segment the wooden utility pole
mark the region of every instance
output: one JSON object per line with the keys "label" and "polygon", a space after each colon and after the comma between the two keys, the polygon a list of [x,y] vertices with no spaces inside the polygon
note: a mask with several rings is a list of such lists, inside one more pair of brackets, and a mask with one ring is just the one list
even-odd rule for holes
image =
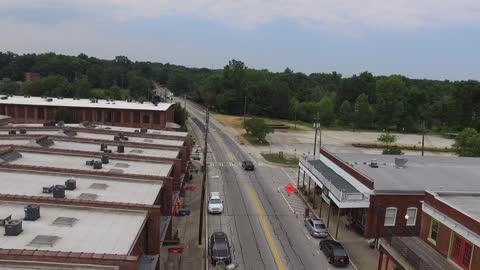
{"label": "wooden utility pole", "polygon": [[207,161],[208,141],[209,119],[209,107],[207,107],[206,114],[206,119],[205,132],[204,137],[205,135],[203,162],[203,170],[202,189],[200,207],[200,220],[199,225],[198,244],[201,245],[202,243],[203,219],[204,211],[205,194],[206,190],[207,168]]}
{"label": "wooden utility pole", "polygon": [[423,157],[424,155],[424,145],[425,129],[425,121],[423,121],[422,136],[422,146],[421,153]]}
{"label": "wooden utility pole", "polygon": [[314,150],[313,152],[314,158],[315,160],[316,150],[317,135],[318,129],[318,112],[317,114],[314,121],[315,131],[314,146]]}

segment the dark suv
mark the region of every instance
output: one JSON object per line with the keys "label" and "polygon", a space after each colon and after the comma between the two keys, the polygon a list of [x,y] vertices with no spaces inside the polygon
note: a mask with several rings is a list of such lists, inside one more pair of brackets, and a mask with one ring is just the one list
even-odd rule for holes
{"label": "dark suv", "polygon": [[251,161],[247,160],[245,161],[243,161],[242,164],[243,169],[249,171],[253,171],[254,169],[254,165]]}
{"label": "dark suv", "polygon": [[209,252],[211,259],[212,265],[216,265],[218,262],[222,261],[226,265],[232,264],[231,248],[228,239],[227,235],[223,232],[214,232],[211,236],[209,244]]}
{"label": "dark suv", "polygon": [[327,258],[329,263],[334,265],[343,266],[349,265],[349,258],[345,250],[341,244],[333,240],[322,240],[320,243],[320,248],[323,252]]}

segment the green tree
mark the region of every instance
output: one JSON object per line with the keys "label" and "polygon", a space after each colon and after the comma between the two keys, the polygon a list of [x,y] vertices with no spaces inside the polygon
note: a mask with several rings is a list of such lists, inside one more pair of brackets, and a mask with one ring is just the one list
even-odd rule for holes
{"label": "green tree", "polygon": [[12,95],[19,94],[20,89],[20,85],[17,82],[7,79],[5,80],[0,80],[0,94],[10,94]]}
{"label": "green tree", "polygon": [[253,137],[256,138],[258,142],[264,142],[265,140],[266,135],[273,132],[272,128],[266,124],[265,120],[258,118],[252,118],[247,120],[246,119],[245,125],[247,133]]}
{"label": "green tree", "polygon": [[397,139],[397,136],[389,133],[389,132],[382,134],[377,138],[377,141],[379,141],[386,145],[386,149],[383,150],[383,154],[398,155],[399,155],[403,154],[400,148],[396,146],[390,147],[390,144],[394,143]]}
{"label": "green tree", "polygon": [[455,153],[460,156],[467,157],[480,157],[480,133],[478,133],[476,129],[471,128],[467,128],[458,134],[459,135],[455,138],[455,142],[453,146]]}
{"label": "green tree", "polygon": [[88,98],[89,96],[89,92],[91,88],[91,84],[89,82],[87,77],[85,76],[81,76],[75,80],[72,84],[72,85],[74,96],[81,98]]}
{"label": "green tree", "polygon": [[368,100],[368,96],[365,94],[361,94],[356,99],[354,112],[355,126],[361,128],[368,128],[372,126],[373,114],[373,113]]}
{"label": "green tree", "polygon": [[399,128],[401,117],[403,113],[403,108],[404,108],[402,99],[405,95],[408,88],[405,83],[403,77],[396,75],[385,77],[377,80],[376,84],[377,106],[377,119],[378,123],[381,127],[386,128],[391,126],[395,126]]}
{"label": "green tree", "polygon": [[348,100],[344,100],[339,109],[339,116],[340,124],[343,125],[349,125],[352,121],[352,108],[351,104]]}
{"label": "green tree", "polygon": [[176,102],[175,107],[175,114],[174,119],[175,123],[185,128],[185,121],[187,112],[180,102]]}

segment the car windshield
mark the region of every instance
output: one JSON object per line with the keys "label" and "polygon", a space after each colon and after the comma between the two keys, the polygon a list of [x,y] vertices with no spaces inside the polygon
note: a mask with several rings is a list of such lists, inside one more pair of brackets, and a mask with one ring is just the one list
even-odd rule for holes
{"label": "car windshield", "polygon": [[334,248],[333,251],[334,256],[339,256],[339,257],[343,256],[347,256],[347,255],[344,249],[338,248]]}
{"label": "car windshield", "polygon": [[320,224],[318,223],[316,224],[315,225],[315,229],[325,229],[325,225],[324,224]]}
{"label": "car windshield", "polygon": [[210,203],[215,204],[220,204],[222,201],[219,199],[210,199]]}
{"label": "car windshield", "polygon": [[215,243],[213,249],[216,250],[227,250],[228,248],[227,244],[223,242],[224,243]]}

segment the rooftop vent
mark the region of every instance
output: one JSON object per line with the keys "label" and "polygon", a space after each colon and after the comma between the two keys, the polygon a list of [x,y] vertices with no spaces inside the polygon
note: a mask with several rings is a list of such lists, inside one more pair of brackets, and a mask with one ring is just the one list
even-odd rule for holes
{"label": "rooftop vent", "polygon": [[87,160],[86,163],[87,166],[93,166],[95,162],[94,160]]}
{"label": "rooftop vent", "polygon": [[2,153],[0,151],[0,163],[5,162],[9,162],[14,161],[22,157],[22,155],[18,152],[13,150],[11,151],[10,151]]}
{"label": "rooftop vent", "polygon": [[377,168],[379,167],[376,159],[372,159],[369,164],[369,166],[373,168]]}
{"label": "rooftop vent", "polygon": [[15,135],[16,134],[16,130],[9,130],[8,133],[10,135]]}
{"label": "rooftop vent", "polygon": [[408,161],[408,159],[404,158],[395,158],[395,167],[398,168],[403,168],[407,167],[405,165]]}
{"label": "rooftop vent", "polygon": [[90,200],[95,200],[99,197],[98,196],[97,194],[89,193],[81,193],[78,197],[79,199]]}
{"label": "rooftop vent", "polygon": [[64,121],[59,121],[56,125],[60,127],[63,127],[65,125]]}
{"label": "rooftop vent", "polygon": [[54,100],[51,98],[47,98],[46,101],[48,102],[52,102]]}
{"label": "rooftop vent", "polygon": [[43,187],[42,189],[42,193],[52,193],[53,191],[54,186],[53,185],[49,187]]}
{"label": "rooftop vent", "polygon": [[102,154],[101,159],[102,164],[108,164],[109,162],[109,156],[107,155],[103,155]]}
{"label": "rooftop vent", "polygon": [[141,128],[140,131],[142,133],[147,133],[148,131],[148,129],[146,128]]}
{"label": "rooftop vent", "polygon": [[49,147],[53,145],[54,143],[54,141],[50,139],[46,136],[43,136],[39,138],[36,141],[36,143],[42,147]]}
{"label": "rooftop vent", "polygon": [[8,221],[11,220],[11,215],[7,216],[3,218],[0,218],[0,226],[5,226]]}
{"label": "rooftop vent", "polygon": [[20,134],[25,135],[23,134],[27,134],[27,130],[23,128],[19,130]]}
{"label": "rooftop vent", "polygon": [[124,145],[117,145],[117,152],[120,153],[124,153],[125,150],[123,149],[125,148]]}
{"label": "rooftop vent", "polygon": [[0,97],[1,100],[7,100],[8,98],[8,96],[4,96]]}
{"label": "rooftop vent", "polygon": [[114,167],[123,168],[128,168],[129,166],[129,164],[125,163],[116,163]]}
{"label": "rooftop vent", "polygon": [[60,237],[51,235],[37,235],[30,243],[30,245],[47,245],[51,247],[53,246],[58,239],[60,239]]}
{"label": "rooftop vent", "polygon": [[77,218],[67,217],[57,217],[52,224],[52,225],[63,226],[68,226],[72,227],[78,220]]}
{"label": "rooftop vent", "polygon": [[100,146],[100,151],[102,151],[102,152],[108,149],[108,145],[104,143],[103,142]]}
{"label": "rooftop vent", "polygon": [[69,130],[63,130],[63,132],[66,136],[71,137],[76,136],[77,134],[77,132],[73,130],[67,129]]}
{"label": "rooftop vent", "polygon": [[23,231],[22,226],[22,221],[20,220],[10,220],[6,222],[5,223],[5,235],[8,236],[16,236],[20,234]]}
{"label": "rooftop vent", "polygon": [[67,179],[65,182],[66,191],[67,190],[75,190],[76,188],[76,180],[72,179]]}
{"label": "rooftop vent", "polygon": [[94,183],[90,185],[89,188],[92,189],[96,189],[103,190],[107,189],[108,185],[109,184],[99,183]]}
{"label": "rooftop vent", "polygon": [[30,204],[25,207],[24,208],[25,215],[24,220],[29,221],[34,221],[40,218],[40,206],[37,204]]}

